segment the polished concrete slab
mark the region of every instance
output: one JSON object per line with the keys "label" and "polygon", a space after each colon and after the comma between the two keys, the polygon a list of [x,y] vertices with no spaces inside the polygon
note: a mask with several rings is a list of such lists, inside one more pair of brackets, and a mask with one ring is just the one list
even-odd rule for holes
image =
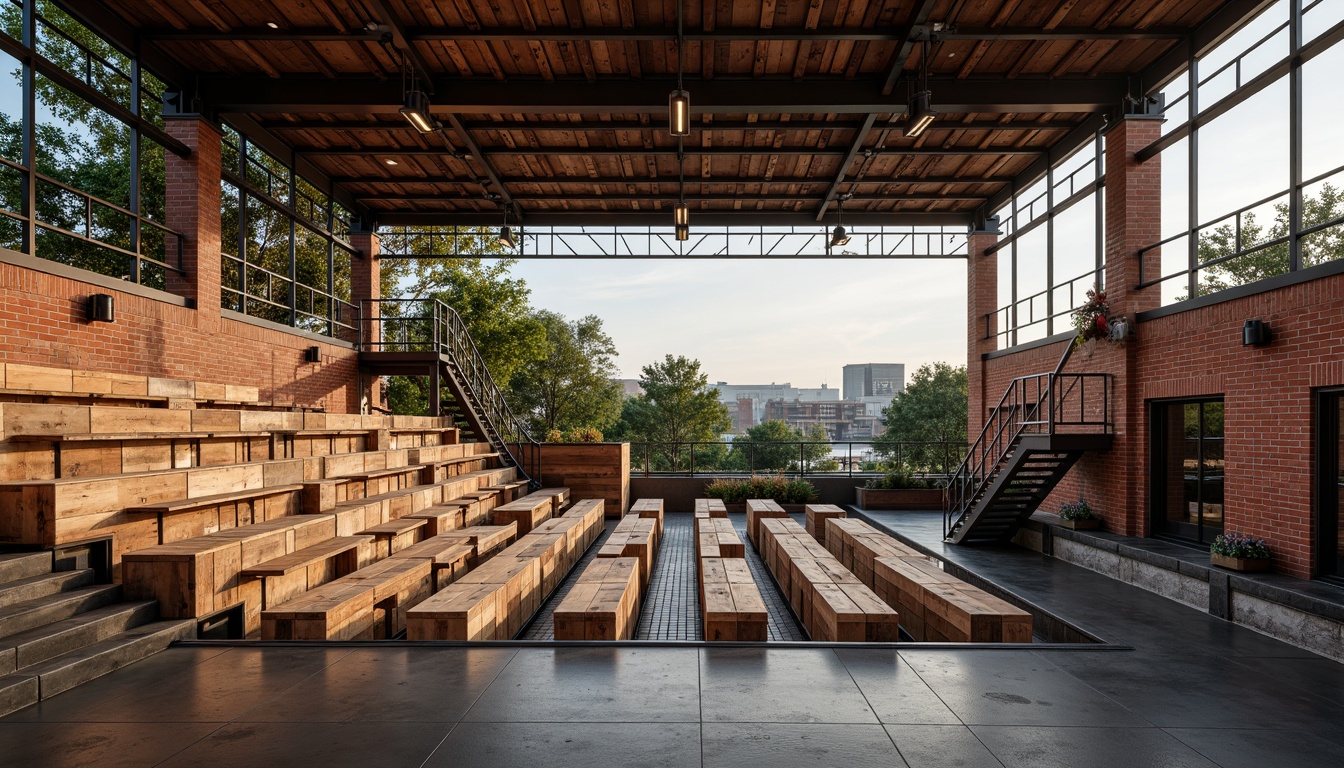
{"label": "polished concrete slab", "polygon": [[957,551],[955,557],[1108,640],[1130,644],[1134,650],[1058,649],[977,650],[938,648],[616,646],[438,647],[399,644],[326,647],[179,647],[0,720],[0,765],[33,766],[583,766],[911,766],[915,768],[1171,766],[1344,766],[1344,666],[1121,583],[1020,549]]}

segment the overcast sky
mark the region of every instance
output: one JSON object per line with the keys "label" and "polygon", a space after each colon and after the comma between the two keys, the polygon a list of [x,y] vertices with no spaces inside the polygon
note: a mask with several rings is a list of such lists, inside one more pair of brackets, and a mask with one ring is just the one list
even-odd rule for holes
{"label": "overcast sky", "polygon": [[966,357],[966,273],[962,260],[864,260],[839,258],[828,260],[544,260],[522,261],[514,271],[532,287],[534,304],[575,318],[590,313],[602,318],[620,353],[619,365],[625,377],[638,378],[641,367],[672,353],[699,359],[711,382],[748,383],[788,382],[796,386],[841,386],[841,366],[851,363],[884,362],[906,363],[907,377],[919,364],[941,360],[964,365]]}

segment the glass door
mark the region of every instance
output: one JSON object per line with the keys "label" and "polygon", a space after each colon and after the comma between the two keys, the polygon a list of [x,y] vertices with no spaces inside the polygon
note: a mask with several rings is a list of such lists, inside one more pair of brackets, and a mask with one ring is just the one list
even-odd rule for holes
{"label": "glass door", "polygon": [[1208,543],[1223,530],[1224,448],[1224,403],[1220,400],[1209,399],[1196,401],[1154,403],[1151,412],[1152,431],[1151,456],[1152,477],[1150,506],[1152,511],[1154,533],[1175,537],[1202,544]]}
{"label": "glass door", "polygon": [[1318,411],[1318,497],[1319,501],[1318,520],[1320,551],[1319,562],[1321,575],[1344,577],[1344,512],[1344,391],[1330,391],[1321,394]]}

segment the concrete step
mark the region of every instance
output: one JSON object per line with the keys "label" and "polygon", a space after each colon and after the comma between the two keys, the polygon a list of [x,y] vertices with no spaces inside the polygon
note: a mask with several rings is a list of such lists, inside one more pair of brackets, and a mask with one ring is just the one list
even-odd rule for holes
{"label": "concrete step", "polygon": [[127,603],[116,603],[75,615],[70,618],[0,639],[0,674],[7,674],[41,663],[65,653],[109,638],[120,633],[156,620],[158,616],[158,606],[156,600]]}
{"label": "concrete step", "polygon": [[94,583],[95,575],[91,568],[71,571],[63,571],[28,577],[0,584],[0,608],[46,596],[81,588]]}
{"label": "concrete step", "polygon": [[192,637],[195,632],[195,620],[172,620],[154,622],[130,630],[4,677],[0,677],[0,716],[49,698],[159,652],[175,641]]}
{"label": "concrete step", "polygon": [[121,593],[121,585],[97,585],[46,596],[0,608],[0,639],[67,619],[78,614],[108,605],[119,600]]}
{"label": "concrete step", "polygon": [[0,584],[19,580],[52,572],[52,552],[30,552],[27,553],[0,554]]}

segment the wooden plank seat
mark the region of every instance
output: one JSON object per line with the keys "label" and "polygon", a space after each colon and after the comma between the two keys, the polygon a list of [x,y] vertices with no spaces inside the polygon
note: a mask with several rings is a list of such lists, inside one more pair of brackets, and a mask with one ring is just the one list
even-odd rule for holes
{"label": "wooden plank seat", "polygon": [[466,527],[465,518],[465,510],[477,503],[473,501],[468,504],[440,504],[406,515],[405,518],[416,518],[426,520],[426,526],[424,535],[428,538]]}
{"label": "wooden plank seat", "polygon": [[462,467],[468,467],[467,471],[473,471],[484,469],[489,461],[498,458],[500,454],[496,452],[483,454],[446,458],[422,463],[423,482],[433,482],[463,473]]}
{"label": "wooden plank seat", "polygon": [[243,578],[242,572],[248,568],[328,540],[338,535],[336,515],[331,514],[317,515],[294,515],[129,552],[123,556],[121,567],[124,594],[131,600],[155,599],[159,604],[160,616],[164,618],[204,618],[241,605],[244,633],[250,634],[258,629],[262,600],[262,584],[257,580]]}
{"label": "wooden plank seat", "polygon": [[274,608],[269,608],[261,613],[261,636],[263,640],[337,640],[382,639],[393,637],[405,627],[407,610],[433,594],[435,582],[433,562],[428,558],[388,558],[318,587]]}
{"label": "wooden plank seat", "polygon": [[656,519],[627,516],[623,517],[595,555],[600,558],[636,557],[640,564],[640,584],[641,594],[646,590],[660,542]]}
{"label": "wooden plank seat", "polygon": [[898,614],[865,585],[793,519],[763,519],[760,530],[763,558],[799,619],[813,640],[832,642],[896,642],[899,637]]}
{"label": "wooden plank seat", "polygon": [[827,504],[806,504],[805,509],[805,529],[807,533],[817,539],[820,544],[826,547],[826,521],[830,519],[847,517],[847,512],[839,506]]}
{"label": "wooden plank seat", "polygon": [[1033,620],[1031,614],[945,572],[933,560],[898,557],[879,557],[875,562],[877,595],[900,613],[902,627],[917,641],[944,642],[1003,642],[1032,643]]}
{"label": "wooden plank seat", "polygon": [[656,519],[659,538],[663,535],[664,519],[664,499],[656,499],[646,498],[636,500],[631,506],[629,514],[644,518]]}
{"label": "wooden plank seat", "polygon": [[847,518],[832,518],[826,522],[827,533],[825,541],[826,547],[840,563],[850,570],[869,588],[876,590],[875,573],[875,560],[880,557],[896,557],[929,560],[928,556],[869,525],[863,520]]}
{"label": "wooden plank seat", "polygon": [[407,484],[375,494],[365,493],[367,486],[356,480],[346,477],[312,480],[304,483],[303,511],[307,513],[317,513],[330,510],[341,504],[371,498],[391,500],[400,499],[409,495],[429,493],[432,500],[426,504],[423,499],[413,504],[414,510],[403,510],[399,516],[450,500],[468,498],[475,500],[480,497],[471,495],[483,486],[513,478],[516,472],[513,468],[499,468],[479,471],[444,479],[432,484],[422,484],[413,475],[406,475]]}
{"label": "wooden plank seat", "polygon": [[157,522],[158,543],[161,544],[298,513],[298,495],[303,487],[300,483],[160,502],[126,508],[127,515],[152,515]]}
{"label": "wooden plank seat", "polygon": [[553,502],[553,513],[560,514],[568,504],[571,496],[570,489],[566,487],[546,487],[527,495],[544,496],[548,496],[552,498]]}
{"label": "wooden plank seat", "polygon": [[491,521],[498,524],[512,521],[518,523],[520,535],[525,535],[535,526],[559,511],[558,499],[563,491],[564,498],[568,499],[568,489],[543,489],[494,508],[490,514]]}
{"label": "wooden plank seat", "polygon": [[529,482],[523,481],[512,481],[514,482],[502,483],[484,487],[483,490],[495,491],[499,493],[499,499],[501,504],[507,504],[524,495],[523,491],[527,488]]}
{"label": "wooden plank seat", "polygon": [[309,590],[355,571],[374,561],[373,536],[357,535],[331,538],[240,570],[241,577],[259,579],[262,583],[261,604],[262,610],[288,601]]}
{"label": "wooden plank seat", "polygon": [[764,519],[783,518],[788,518],[788,513],[772,499],[752,499],[745,502],[748,538],[754,547],[759,549],[761,545],[759,535],[760,521]]}
{"label": "wooden plank seat", "polygon": [[745,558],[745,546],[730,520],[726,518],[703,518],[698,521],[695,537],[696,553],[697,558]]}
{"label": "wooden plank seat", "polygon": [[562,518],[579,518],[585,521],[582,528],[582,549],[586,551],[601,535],[604,531],[605,503],[603,499],[584,499],[576,502],[567,510],[563,513]]}
{"label": "wooden plank seat", "polygon": [[641,597],[639,582],[640,565],[637,558],[600,558],[594,560],[586,567],[553,614],[555,640],[627,640],[632,638],[638,622]]}
{"label": "wooden plank seat", "polygon": [[696,514],[703,512],[709,517],[720,518],[726,518],[728,515],[725,503],[720,499],[696,499],[694,510]]}
{"label": "wooden plank seat", "polygon": [[763,599],[745,560],[740,557],[734,558],[707,557],[700,559],[700,598],[704,641],[746,641],[765,642],[768,638],[768,614]]}
{"label": "wooden plank seat", "polygon": [[366,528],[358,533],[362,535],[369,535],[375,537],[376,559],[387,557],[422,540],[425,536],[425,531],[428,521],[422,518],[398,518]]}
{"label": "wooden plank seat", "polygon": [[433,536],[392,554],[391,558],[420,558],[429,560],[434,576],[434,591],[441,590],[457,580],[477,564],[475,545],[464,541],[459,535]]}

